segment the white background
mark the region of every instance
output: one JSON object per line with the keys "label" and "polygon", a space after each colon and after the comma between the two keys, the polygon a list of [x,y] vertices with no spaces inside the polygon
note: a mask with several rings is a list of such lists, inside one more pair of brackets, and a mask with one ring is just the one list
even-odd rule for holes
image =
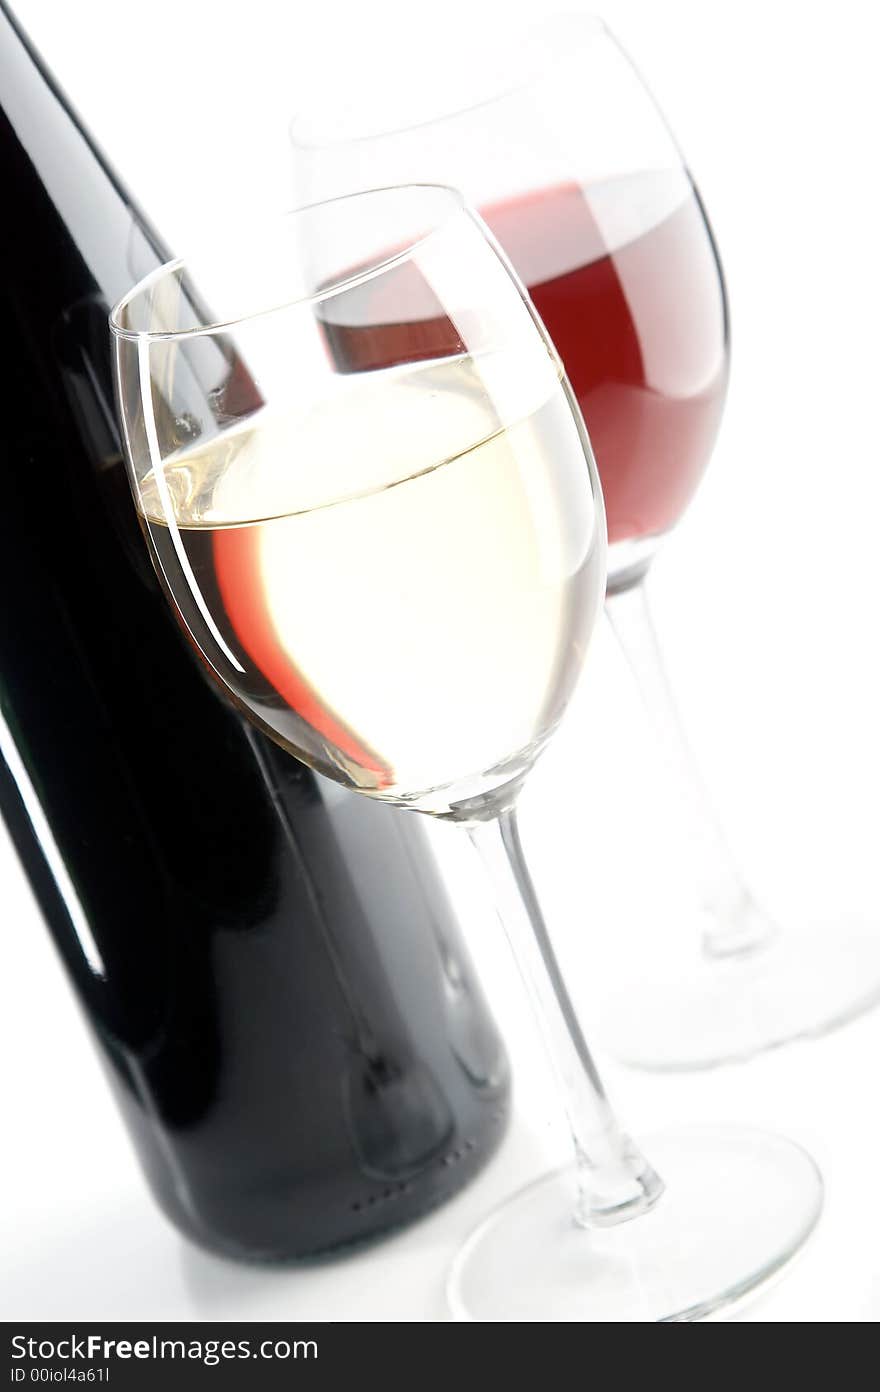
{"label": "white background", "polygon": [[[793,925],[826,913],[832,955],[835,919],[852,910],[880,917],[877,853],[880,683],[876,530],[880,507],[877,437],[880,207],[877,190],[880,30],[874,5],[608,0],[602,12],[650,80],[690,160],[711,215],[728,275],[734,330],[734,378],[720,443],[698,500],[654,567],[653,604],[682,707],[730,837],[753,882],[778,916]],[[559,1146],[530,1039],[500,964],[489,963],[520,1080],[516,1124],[502,1154],[475,1186],[441,1213],[369,1253],[301,1273],[264,1273],[213,1260],[182,1243],[149,1201],[70,994],[8,843],[0,837],[0,899],[4,929],[0,997],[4,1111],[0,1317],[441,1319],[443,1271],[470,1223]],[[544,7],[518,0],[431,4],[186,0],[119,5],[118,0],[17,0],[17,12],[113,161],[172,243],[250,208],[290,203],[286,123],[312,84],[341,83],[345,62],[369,63],[370,44],[391,48],[403,65],[449,61],[481,31],[531,20]],[[547,903],[573,982],[588,1011],[615,972],[617,986],[685,881],[644,722],[619,656],[606,630],[598,637],[577,706],[527,798],[523,816]],[[880,1315],[880,1222],[874,1177],[880,1133],[880,1015],[830,1037],[710,1075],[657,1080],[608,1066],[608,1078],[630,1126],[642,1133],[669,1121],[714,1117],[771,1125],[807,1143],[824,1168],[830,1196],[820,1235],[788,1277],[739,1316],[757,1320],[876,1320]],[[490,915],[466,864],[439,834],[466,914],[480,937]]]}

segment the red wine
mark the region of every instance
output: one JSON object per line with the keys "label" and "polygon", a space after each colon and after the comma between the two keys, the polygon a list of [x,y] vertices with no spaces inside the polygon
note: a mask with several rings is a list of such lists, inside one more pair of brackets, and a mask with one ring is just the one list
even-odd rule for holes
{"label": "red wine", "polygon": [[[585,187],[568,183],[489,205],[480,210],[523,280],[559,354],[585,419],[602,481],[609,532],[609,587],[630,582],[643,572],[651,551],[639,551],[634,566],[623,544],[649,542],[672,527],[687,506],[710,457],[724,405],[728,373],[728,318],[720,266],[703,209],[685,172],[674,170],[621,177]],[[358,296],[346,297],[346,323],[335,322],[339,306],[325,305],[327,342],[340,370],[362,370],[460,352],[453,322],[437,312],[436,296],[413,266],[402,266],[397,274],[407,280],[408,317],[382,323],[375,297],[382,292],[368,282]]]}
{"label": "red wine", "polygon": [[[10,197],[0,224],[0,328],[5,350],[0,389],[3,495],[0,524],[0,807],[83,1010],[155,1198],[179,1228],[206,1245],[240,1256],[273,1259],[309,1254],[378,1235],[447,1199],[487,1160],[503,1132],[509,1092],[505,1057],[416,818],[350,793],[311,772],[255,730],[221,697],[182,638],[153,574],[126,481],[113,405],[107,308],[166,253],[9,19],[0,7],[0,166]],[[40,983],[27,981],[37,1021]]]}
{"label": "red wine", "polygon": [[528,289],[560,355],[585,419],[601,475],[611,544],[660,535],[673,526],[689,503],[712,451],[726,395],[728,330],[725,298],[719,263],[702,208],[684,173],[675,171],[623,177],[584,187],[573,183],[544,189],[481,210]]}

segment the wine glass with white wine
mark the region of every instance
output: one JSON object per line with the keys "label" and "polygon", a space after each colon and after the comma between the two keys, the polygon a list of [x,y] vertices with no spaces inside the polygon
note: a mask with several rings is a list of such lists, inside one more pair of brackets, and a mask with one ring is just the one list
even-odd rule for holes
{"label": "wine glass with white wine", "polygon": [[572,1137],[572,1163],[504,1203],[474,1234],[457,1259],[448,1290],[456,1315],[482,1319],[690,1319],[726,1304],[777,1271],[811,1232],[821,1207],[821,1182],[809,1157],[781,1137],[729,1129],[686,1130],[656,1139],[656,1170],[616,1122],[567,994],[524,862],[515,807],[523,781],[563,715],[581,667],[605,591],[606,541],[603,506],[589,440],[558,358],[513,272],[477,215],[445,186],[415,185],[376,190],[319,204],[213,242],[202,254],[161,268],[132,290],[111,314],[119,403],[134,498],[153,561],[178,616],[208,671],[254,722],[294,756],[362,794],[462,825],[481,854],[495,885],[507,932],[555,1067]]}

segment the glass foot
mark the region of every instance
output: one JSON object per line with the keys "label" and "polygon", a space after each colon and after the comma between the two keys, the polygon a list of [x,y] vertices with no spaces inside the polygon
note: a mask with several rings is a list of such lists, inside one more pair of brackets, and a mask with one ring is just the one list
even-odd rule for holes
{"label": "glass foot", "polygon": [[723,958],[698,957],[679,973],[653,969],[649,976],[626,987],[626,994],[606,1002],[602,1015],[600,1040],[607,1051],[629,1065],[653,1071],[695,1070],[741,1060],[793,1040],[827,1033],[880,1003],[880,923],[846,920],[802,931],[779,931],[765,946],[748,954]]}
{"label": "glass foot", "polygon": [[697,1320],[736,1302],[775,1276],[800,1249],[813,1230],[822,1209],[823,1181],[812,1159],[794,1143],[764,1132],[716,1127],[667,1132],[646,1142],[646,1152],[667,1184],[663,1196],[648,1214],[611,1228],[585,1229],[574,1224],[575,1179],[573,1167],[542,1177],[502,1204],[471,1234],[452,1266],[447,1296],[455,1319],[487,1322],[619,1322],[680,1322]]}

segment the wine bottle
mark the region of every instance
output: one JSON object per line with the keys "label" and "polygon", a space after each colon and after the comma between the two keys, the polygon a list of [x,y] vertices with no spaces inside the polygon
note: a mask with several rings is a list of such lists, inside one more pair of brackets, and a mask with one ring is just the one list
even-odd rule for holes
{"label": "wine bottle", "polygon": [[507,1063],[420,825],[414,816],[374,804],[315,775],[253,729],[211,685],[179,633],[153,575],[126,482],[113,404],[107,315],[110,304],[166,253],[4,7],[0,7],[0,156],[9,197],[0,225],[3,477],[0,548],[0,807],[79,1000],[152,1191],[170,1220],[196,1241],[233,1255],[270,1260],[309,1255],[380,1234],[443,1202],[483,1165],[502,1134],[508,1105]]}

